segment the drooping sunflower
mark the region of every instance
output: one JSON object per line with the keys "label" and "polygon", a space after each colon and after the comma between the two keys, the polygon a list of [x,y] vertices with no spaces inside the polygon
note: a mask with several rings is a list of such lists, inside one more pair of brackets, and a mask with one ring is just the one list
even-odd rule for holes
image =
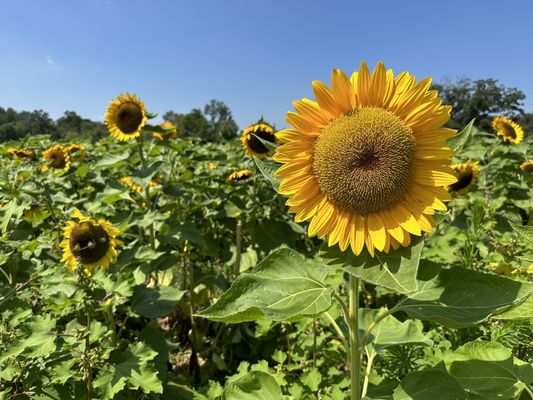
{"label": "drooping sunflower", "polygon": [[514,144],[518,144],[523,140],[524,136],[524,132],[521,126],[511,120],[507,118],[502,116],[497,116],[492,121],[492,125],[493,129],[497,132],[497,135],[501,136],[504,141],[508,143]]}
{"label": "drooping sunflower", "polygon": [[19,149],[15,148],[9,148],[8,150],[8,154],[20,160],[32,160],[36,157],[35,156],[34,152],[30,150]]}
{"label": "drooping sunflower", "polygon": [[251,177],[253,173],[254,172],[248,169],[244,169],[242,170],[236,171],[228,175],[226,179],[226,183],[230,184],[236,181],[246,180],[247,179]]}
{"label": "drooping sunflower", "polygon": [[138,193],[142,192],[142,189],[140,185],[134,183],[130,177],[125,176],[125,177],[120,178],[120,183],[128,187],[129,187],[132,192]]}
{"label": "drooping sunflower", "polygon": [[66,145],[65,149],[69,154],[71,158],[71,160],[77,161],[78,160],[84,159],[86,157],[86,153],[85,152],[86,148],[84,145],[72,144],[71,144],[67,146]]}
{"label": "drooping sunflower", "polygon": [[139,98],[132,94],[121,94],[111,101],[105,113],[105,123],[111,135],[115,136],[119,141],[128,141],[140,136],[142,128],[146,125],[147,117],[147,112],[144,104]]}
{"label": "drooping sunflower", "polygon": [[478,162],[473,162],[469,161],[452,165],[452,167],[454,170],[458,181],[446,187],[449,192],[455,192],[458,194],[463,194],[469,191],[474,184],[476,183],[479,172]]}
{"label": "drooping sunflower", "polygon": [[153,136],[160,140],[166,140],[177,137],[177,130],[176,126],[172,123],[168,121],[167,121],[162,122],[157,125],[167,130],[165,133],[153,132]]}
{"label": "drooping sunflower", "polygon": [[245,152],[249,157],[256,157],[260,159],[264,159],[271,155],[271,151],[256,137],[258,137],[265,141],[272,143],[276,143],[276,137],[274,128],[270,125],[261,120],[258,123],[248,126],[243,132],[240,138]]}
{"label": "drooping sunflower", "polygon": [[41,168],[41,172],[47,172],[50,168],[57,169],[62,169],[66,172],[68,172],[71,166],[71,162],[70,155],[62,145],[57,144],[42,152],[43,159],[49,161],[49,163]]}
{"label": "drooping sunflower", "polygon": [[520,166],[520,169],[525,172],[533,172],[533,160],[526,160],[528,161],[524,161]]}
{"label": "drooping sunflower", "polygon": [[277,132],[281,144],[277,149],[273,158],[283,164],[275,173],[280,180],[279,194],[290,196],[287,203],[297,222],[310,221],[308,232],[310,236],[327,237],[328,246],[338,244],[342,252],[350,246],[354,254],[359,255],[365,245],[372,257],[375,250],[389,252],[391,247],[408,246],[412,236],[431,231],[434,224],[431,216],[437,211],[447,210],[442,200],[450,200],[450,195],[443,187],[457,181],[449,164],[453,151],[446,147],[445,141],[457,131],[443,127],[450,117],[451,106],[443,106],[437,92],[430,89],[431,77],[418,82],[410,73],[403,72],[396,76],[379,61],[372,75],[364,61],[359,68],[349,79],[342,71],[334,69],[332,73],[332,89],[318,81],[312,81],[316,101],[304,99],[293,102],[296,112],[287,112],[286,120],[293,127]]}
{"label": "drooping sunflower", "polygon": [[59,246],[63,249],[63,254],[61,262],[65,262],[71,271],[75,271],[78,267],[82,267],[87,275],[90,275],[92,270],[97,267],[107,269],[110,264],[114,262],[117,256],[116,246],[121,243],[117,238],[119,231],[112,224],[104,219],[95,220],[86,216],[77,209],[71,214],[71,218],[64,230],[64,239]]}

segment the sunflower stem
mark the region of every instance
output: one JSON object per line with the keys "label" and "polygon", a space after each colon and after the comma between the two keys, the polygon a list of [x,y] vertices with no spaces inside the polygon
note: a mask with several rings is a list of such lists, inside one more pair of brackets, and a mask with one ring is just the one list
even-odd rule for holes
{"label": "sunflower stem", "polygon": [[367,358],[367,363],[363,385],[361,397],[362,395],[363,399],[366,395],[368,388],[371,370],[375,355],[375,353],[369,354],[371,353],[366,352]]}
{"label": "sunflower stem", "polygon": [[[143,178],[146,171],[146,160],[144,156],[144,142],[143,138],[142,133],[138,138],[139,147],[138,145],[139,154],[141,162],[142,174]],[[146,204],[149,211],[151,211],[152,207],[150,195],[150,184],[147,184],[144,189],[145,197]],[[153,250],[155,250],[155,236],[154,223],[151,223],[149,227],[150,239],[150,245]]]}
{"label": "sunflower stem", "polygon": [[234,274],[234,279],[236,279],[240,272],[240,267],[242,255],[241,254],[242,229],[242,223],[240,219],[237,219],[236,228],[236,256]]}
{"label": "sunflower stem", "polygon": [[348,321],[350,346],[349,353],[350,376],[351,380],[351,400],[360,400],[360,378],[361,356],[361,350],[359,346],[358,330],[359,288],[360,283],[359,279],[350,274],[349,277],[348,287],[349,297],[349,308]]}

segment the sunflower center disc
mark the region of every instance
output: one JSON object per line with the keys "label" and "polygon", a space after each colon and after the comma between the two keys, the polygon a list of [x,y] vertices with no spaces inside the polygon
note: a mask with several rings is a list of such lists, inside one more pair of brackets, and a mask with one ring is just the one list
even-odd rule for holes
{"label": "sunflower center disc", "polygon": [[313,156],[313,170],[322,191],[334,204],[347,211],[364,215],[390,208],[403,198],[414,176],[416,157],[415,139],[410,128],[405,126],[399,117],[391,112],[378,107],[365,107],[337,118],[325,127],[315,144]]}
{"label": "sunflower center disc", "polygon": [[260,154],[268,153],[269,149],[265,146],[263,144],[257,137],[259,137],[264,140],[273,143],[275,142],[275,137],[273,132],[263,131],[259,130],[259,131],[251,133],[248,140],[248,145],[253,152]]}
{"label": "sunflower center disc", "polygon": [[505,124],[502,126],[503,134],[504,132],[504,137],[514,139],[516,139],[517,136],[514,128],[511,126],[507,124]]}
{"label": "sunflower center disc", "polygon": [[66,162],[65,157],[63,153],[59,151],[54,151],[50,156],[50,167],[57,169],[62,169],[66,166]]}
{"label": "sunflower center disc", "polygon": [[126,134],[135,132],[138,128],[141,123],[143,118],[143,114],[141,109],[138,105],[131,103],[125,103],[120,106],[116,113],[115,122],[119,129]]}
{"label": "sunflower center disc", "polygon": [[109,247],[109,238],[107,232],[101,226],[95,225],[87,221],[76,224],[71,233],[69,243],[69,247],[72,253],[79,261],[83,265],[91,264],[100,260],[105,256]]}
{"label": "sunflower center disc", "polygon": [[456,174],[458,181],[449,186],[452,191],[457,191],[462,189],[468,187],[472,181],[474,177],[472,169],[469,168]]}

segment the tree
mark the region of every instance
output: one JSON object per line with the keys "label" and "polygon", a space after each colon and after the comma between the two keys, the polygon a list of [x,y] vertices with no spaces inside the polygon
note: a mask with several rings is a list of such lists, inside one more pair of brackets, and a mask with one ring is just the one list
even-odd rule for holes
{"label": "tree", "polygon": [[474,118],[476,118],[476,125],[481,129],[491,131],[491,121],[494,116],[502,115],[515,119],[524,114],[523,103],[525,96],[523,92],[515,88],[508,88],[502,85],[499,85],[497,80],[493,79],[484,79],[472,81],[471,79],[463,77],[454,82],[447,82],[433,85],[433,89],[438,90],[440,95],[443,99],[443,103],[452,106],[452,117],[448,125],[453,128],[459,129],[463,127]]}
{"label": "tree", "polygon": [[204,114],[209,118],[210,128],[210,135],[214,141],[226,140],[230,140],[236,136],[237,136],[239,128],[233,118],[230,110],[224,102],[213,99],[204,108]]}

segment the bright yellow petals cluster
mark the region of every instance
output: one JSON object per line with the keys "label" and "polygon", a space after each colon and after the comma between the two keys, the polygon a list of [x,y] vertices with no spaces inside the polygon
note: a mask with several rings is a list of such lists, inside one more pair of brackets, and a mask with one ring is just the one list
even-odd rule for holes
{"label": "bright yellow petals cluster", "polygon": [[8,150],[8,154],[20,160],[31,160],[35,158],[35,156],[34,151],[15,148],[9,148]]}
{"label": "bright yellow petals cluster", "polygon": [[71,160],[70,156],[65,147],[59,144],[57,144],[42,152],[43,159],[49,161],[49,163],[41,168],[41,172],[45,172],[52,168],[53,169],[61,169],[66,172],[68,172],[71,166]]}
{"label": "bright yellow petals cluster", "polygon": [[258,139],[258,137],[265,141],[272,143],[276,143],[276,137],[274,128],[268,124],[262,122],[248,126],[243,132],[240,139],[244,150],[247,155],[251,157],[256,157],[260,159],[265,159],[271,154],[270,150]]}
{"label": "bright yellow petals cluster", "polygon": [[463,194],[469,191],[475,184],[477,180],[479,173],[479,169],[478,162],[473,162],[469,160],[468,162],[451,165],[454,170],[458,181],[446,187],[449,192],[455,192],[458,194]]}
{"label": "bright yellow petals cluster", "polygon": [[153,136],[158,139],[161,140],[166,140],[177,137],[177,130],[176,126],[172,123],[168,121],[164,121],[166,122],[159,123],[158,126],[165,129],[166,131],[165,133],[153,132]]}
{"label": "bright yellow petals cluster", "polygon": [[132,94],[127,93],[119,95],[110,102],[105,114],[105,123],[111,135],[122,141],[128,141],[140,136],[142,129],[146,124],[147,118],[147,112],[144,104],[139,98]]}
{"label": "bright yellow petals cluster", "polygon": [[396,76],[380,62],[371,73],[363,61],[359,69],[348,78],[342,71],[333,69],[330,88],[318,80],[312,83],[316,100],[304,99],[293,102],[295,112],[287,112],[286,120],[293,127],[278,132],[276,136],[282,144],[276,150],[273,159],[283,164],[275,173],[280,180],[279,194],[289,196],[287,203],[297,222],[310,221],[308,235],[326,239],[329,246],[338,245],[343,252],[350,247],[354,254],[359,255],[365,246],[372,257],[376,250],[384,252],[410,244],[412,235],[418,236],[433,229],[434,223],[432,216],[436,211],[446,211],[443,201],[451,199],[444,187],[457,181],[449,162],[454,152],[446,147],[446,140],[456,134],[455,130],[443,127],[450,117],[451,107],[442,105],[442,101],[435,90],[430,90],[431,77],[418,81],[406,71]]}
{"label": "bright yellow petals cluster", "polygon": [[509,119],[500,115],[499,117],[495,117],[492,121],[492,125],[493,129],[497,132],[497,135],[501,136],[504,141],[508,143],[514,144],[518,144],[523,140],[524,136],[524,132],[521,126]]}
{"label": "bright yellow petals cluster", "polygon": [[119,179],[120,183],[128,187],[129,187],[132,192],[138,193],[142,192],[142,189],[140,185],[134,183],[130,177],[129,177],[126,176]]}
{"label": "bright yellow petals cluster", "polygon": [[251,177],[253,173],[254,172],[248,169],[244,169],[242,170],[236,171],[228,175],[226,179],[226,183],[230,184],[236,181],[246,180],[247,179]]}
{"label": "bright yellow petals cluster", "polygon": [[527,160],[529,161],[525,161],[520,165],[520,169],[525,172],[533,172],[533,160]]}

